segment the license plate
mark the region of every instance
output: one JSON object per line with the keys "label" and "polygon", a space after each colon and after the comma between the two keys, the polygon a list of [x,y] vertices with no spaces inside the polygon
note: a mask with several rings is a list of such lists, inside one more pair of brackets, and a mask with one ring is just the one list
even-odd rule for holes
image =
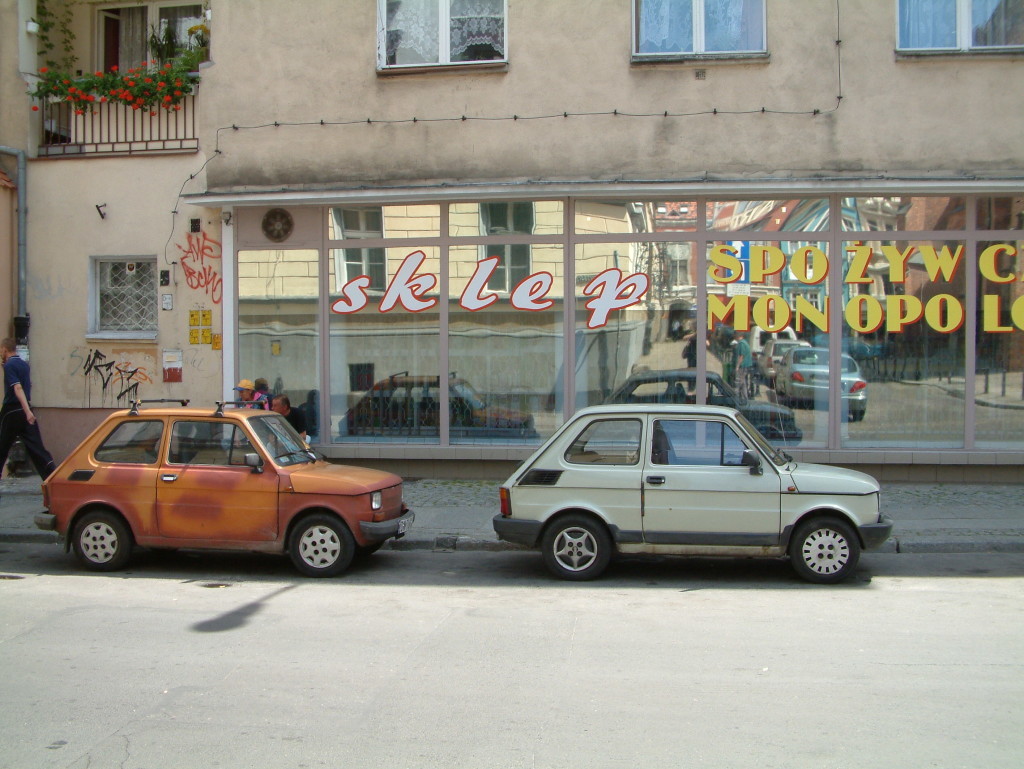
{"label": "license plate", "polygon": [[400,520],[398,523],[397,535],[403,535],[406,531],[408,527],[408,520]]}

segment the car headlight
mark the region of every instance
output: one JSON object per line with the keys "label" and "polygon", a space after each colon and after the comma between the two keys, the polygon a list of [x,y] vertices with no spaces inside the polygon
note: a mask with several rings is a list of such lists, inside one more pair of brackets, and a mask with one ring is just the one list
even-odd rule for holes
{"label": "car headlight", "polygon": [[381,509],[382,505],[382,492],[376,491],[371,494],[371,510],[377,510]]}

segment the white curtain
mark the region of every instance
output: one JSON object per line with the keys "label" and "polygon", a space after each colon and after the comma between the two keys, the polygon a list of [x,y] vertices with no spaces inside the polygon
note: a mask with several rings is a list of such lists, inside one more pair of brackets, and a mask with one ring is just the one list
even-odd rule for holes
{"label": "white curtain", "polygon": [[956,0],[899,0],[899,47],[903,49],[919,49],[956,48]]}
{"label": "white curtain", "polygon": [[764,45],[762,0],[704,0],[705,52],[754,51],[764,50]]}
{"label": "white curtain", "polygon": [[148,56],[147,8],[143,7],[120,8],[118,32],[118,64],[120,72],[125,72],[140,65]]}
{"label": "white curtain", "polygon": [[504,58],[504,0],[450,0],[450,51],[451,61],[491,60]]}
{"label": "white curtain", "polygon": [[637,53],[681,53],[693,51],[693,0],[635,0],[638,4],[637,41]]}
{"label": "white curtain", "polygon": [[439,59],[439,0],[387,0],[386,33],[387,64],[422,64],[437,63]]}

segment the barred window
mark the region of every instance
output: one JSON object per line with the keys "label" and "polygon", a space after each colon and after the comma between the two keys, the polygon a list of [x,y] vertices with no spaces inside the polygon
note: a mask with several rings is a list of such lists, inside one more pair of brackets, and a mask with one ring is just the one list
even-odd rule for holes
{"label": "barred window", "polygon": [[97,294],[96,330],[101,332],[110,331],[157,331],[156,313],[157,303],[156,280],[156,263],[154,259],[133,258],[113,260],[97,260]]}

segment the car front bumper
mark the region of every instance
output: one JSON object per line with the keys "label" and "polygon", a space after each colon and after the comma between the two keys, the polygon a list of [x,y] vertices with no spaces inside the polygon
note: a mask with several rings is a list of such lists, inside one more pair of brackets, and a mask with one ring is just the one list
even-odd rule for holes
{"label": "car front bumper", "polygon": [[369,541],[376,542],[383,541],[390,538],[402,538],[416,517],[412,511],[408,511],[400,517],[378,522],[360,521],[360,530],[364,538]]}
{"label": "car front bumper", "polygon": [[864,549],[872,549],[877,547],[884,543],[890,536],[893,528],[894,522],[892,518],[884,514],[880,514],[878,523],[861,525],[857,528],[864,544]]}
{"label": "car front bumper", "polygon": [[517,544],[533,547],[537,545],[542,527],[542,523],[537,521],[518,519],[503,516],[499,514],[492,519],[493,527],[499,539]]}

